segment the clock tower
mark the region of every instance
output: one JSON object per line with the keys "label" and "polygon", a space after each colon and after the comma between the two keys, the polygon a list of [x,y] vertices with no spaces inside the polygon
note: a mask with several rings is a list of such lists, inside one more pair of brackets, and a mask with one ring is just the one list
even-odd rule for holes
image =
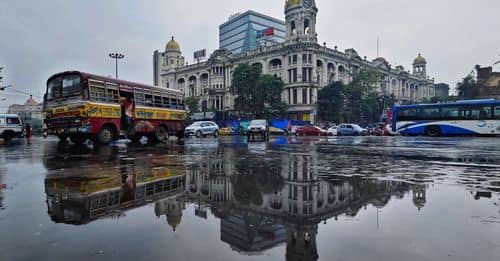
{"label": "clock tower", "polygon": [[285,15],[287,31],[287,42],[291,43],[296,42],[317,42],[316,23],[316,18],[318,10],[314,0],[287,0],[285,6]]}

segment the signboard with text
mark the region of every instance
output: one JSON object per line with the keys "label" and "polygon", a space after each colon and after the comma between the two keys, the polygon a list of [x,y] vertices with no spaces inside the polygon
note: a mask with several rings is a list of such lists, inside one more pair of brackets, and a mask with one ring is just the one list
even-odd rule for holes
{"label": "signboard with text", "polygon": [[274,28],[269,28],[259,31],[257,31],[257,35],[256,38],[261,38],[269,36],[273,36],[274,34]]}
{"label": "signboard with text", "polygon": [[194,54],[194,60],[199,61],[199,60],[203,60],[206,56],[206,49],[201,49],[203,50],[195,51]]}

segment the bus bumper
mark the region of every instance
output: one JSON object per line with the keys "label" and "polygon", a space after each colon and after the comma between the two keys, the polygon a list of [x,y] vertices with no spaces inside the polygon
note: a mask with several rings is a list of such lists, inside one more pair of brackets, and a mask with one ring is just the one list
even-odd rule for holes
{"label": "bus bumper", "polygon": [[93,131],[92,130],[91,126],[84,126],[82,127],[61,128],[48,129],[48,134],[56,135],[67,134],[75,134],[80,133],[85,134],[89,134]]}

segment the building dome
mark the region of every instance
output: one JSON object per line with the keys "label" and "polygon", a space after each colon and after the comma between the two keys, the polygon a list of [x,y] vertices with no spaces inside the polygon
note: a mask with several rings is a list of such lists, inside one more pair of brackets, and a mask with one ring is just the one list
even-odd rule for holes
{"label": "building dome", "polygon": [[36,100],[35,101],[31,95],[30,98],[26,101],[24,105],[27,106],[37,106],[38,104]]}
{"label": "building dome", "polygon": [[175,51],[180,52],[180,46],[178,42],[174,40],[174,39],[173,35],[172,38],[166,45],[166,51]]}
{"label": "building dome", "polygon": [[302,0],[286,0],[286,6],[287,8],[295,6],[300,5],[301,1]]}
{"label": "building dome", "polygon": [[417,57],[414,60],[413,64],[426,64],[426,59],[419,53]]}
{"label": "building dome", "polygon": [[302,6],[306,8],[312,8],[316,7],[315,2],[314,0],[286,0],[285,6],[285,10],[287,10],[290,8],[292,8],[298,6]]}

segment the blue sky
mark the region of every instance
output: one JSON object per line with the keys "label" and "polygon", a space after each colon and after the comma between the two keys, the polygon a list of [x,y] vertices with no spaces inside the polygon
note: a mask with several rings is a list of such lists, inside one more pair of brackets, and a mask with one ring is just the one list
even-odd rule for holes
{"label": "blue sky", "polygon": [[[120,76],[124,79],[152,84],[152,54],[154,50],[163,48],[173,34],[179,42],[184,55],[191,63],[193,51],[206,48],[211,52],[218,47],[218,25],[226,21],[230,14],[251,9],[284,20],[283,10],[285,0],[219,0],[211,1],[189,0],[79,0],[1,0],[0,5],[0,66],[4,67],[4,84],[12,84],[16,89],[42,96],[46,78],[57,72],[76,69],[104,75],[114,75],[114,63],[107,56],[109,52],[119,51],[127,55],[120,66]],[[499,27],[498,13],[500,1],[496,0],[467,1],[463,0],[427,0],[413,1],[391,0],[361,0],[351,1],[329,0],[315,0],[319,9],[317,29],[320,43],[326,42],[330,47],[338,46],[340,50],[355,48],[360,55],[373,59],[376,55],[376,37],[380,35],[381,53],[392,65],[402,64],[407,70],[418,53],[422,53],[428,61],[428,73],[439,82],[446,82],[453,85],[473,69],[475,64],[490,65],[500,59],[500,35],[493,29]],[[8,99],[0,104],[0,112],[7,103],[23,102],[28,97],[2,93]]]}

